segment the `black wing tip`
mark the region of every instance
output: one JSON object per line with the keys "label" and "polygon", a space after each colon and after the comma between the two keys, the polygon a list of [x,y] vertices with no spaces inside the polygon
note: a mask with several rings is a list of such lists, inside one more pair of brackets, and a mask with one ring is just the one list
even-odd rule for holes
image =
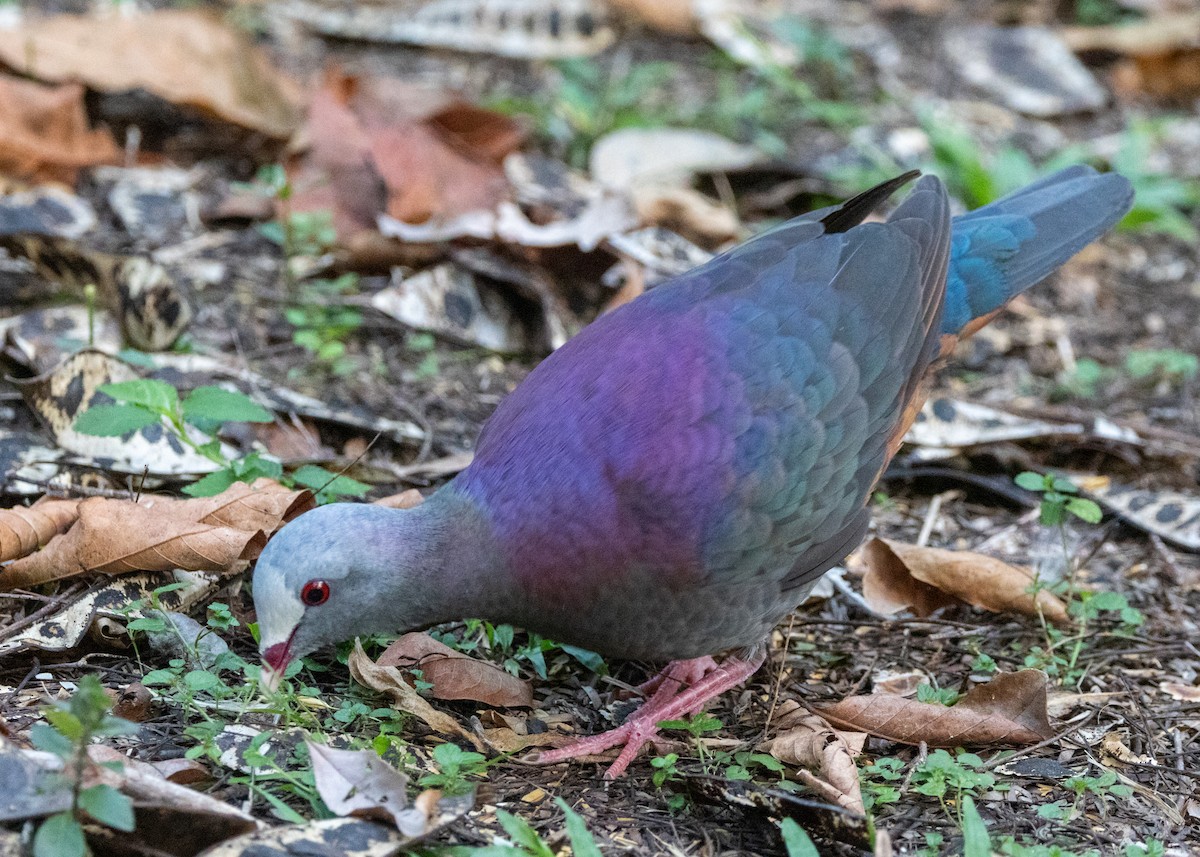
{"label": "black wing tip", "polygon": [[858,194],[846,201],[835,210],[821,219],[826,234],[843,233],[858,225],[879,205],[902,187],[922,175],[920,170],[914,169],[878,184]]}

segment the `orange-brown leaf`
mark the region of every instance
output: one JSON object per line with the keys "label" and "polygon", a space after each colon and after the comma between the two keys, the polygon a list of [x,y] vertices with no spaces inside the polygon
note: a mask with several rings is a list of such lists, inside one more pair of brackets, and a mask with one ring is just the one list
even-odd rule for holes
{"label": "orange-brown leaf", "polygon": [[432,685],[431,694],[436,698],[446,700],[469,700],[500,707],[532,707],[532,692],[528,684],[491,663],[474,659],[435,640],[426,633],[414,632],[403,636],[392,644],[379,658],[378,665],[422,670],[423,679]]}
{"label": "orange-brown leaf", "polygon": [[864,597],[873,608],[888,614],[909,608],[916,616],[927,616],[938,608],[962,602],[993,612],[1013,612],[1036,616],[1040,613],[1049,621],[1060,624],[1069,621],[1065,605],[1049,591],[1040,589],[1033,595],[1034,575],[1027,569],[1010,565],[994,558],[977,553],[916,546],[884,539],[872,539],[862,551],[867,571],[863,581]]}
{"label": "orange-brown leaf", "polygon": [[51,180],[74,184],[77,172],[82,167],[120,163],[120,151],[108,130],[91,128],[84,107],[84,89],[76,84],[49,86],[8,77],[0,77],[0,171],[6,175],[41,181]]}
{"label": "orange-brown leaf", "polygon": [[1048,720],[1045,673],[1035,670],[1023,670],[1016,673],[998,674],[989,683],[976,686],[957,704],[950,707],[884,694],[855,696],[818,709],[821,716],[836,728],[863,732],[897,742],[915,745],[922,742],[935,747],[978,746],[1020,746],[1036,743],[1055,734]]}
{"label": "orange-brown leaf", "polygon": [[6,562],[29,554],[48,543],[53,537],[66,531],[77,518],[78,499],[53,499],[43,498],[31,507],[17,507],[0,510],[0,562]]}

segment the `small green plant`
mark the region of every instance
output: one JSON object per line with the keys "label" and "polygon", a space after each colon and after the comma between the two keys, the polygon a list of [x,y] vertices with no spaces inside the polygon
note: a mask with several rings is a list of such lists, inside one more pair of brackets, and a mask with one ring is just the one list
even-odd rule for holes
{"label": "small green plant", "polygon": [[985,770],[983,760],[975,753],[959,752],[955,756],[943,749],[937,749],[930,752],[924,763],[915,770],[912,778],[913,790],[918,793],[937,798],[949,816],[954,817],[947,806],[947,797],[955,798],[992,789],[998,785],[995,776]]}
{"label": "small green plant", "polygon": [[938,688],[927,683],[923,683],[917,687],[916,697],[919,702],[937,704],[945,706],[953,706],[958,700],[961,694],[950,688]]}
{"label": "small green plant", "polygon": [[721,730],[723,723],[713,715],[701,712],[688,719],[668,720],[658,723],[659,728],[666,730],[679,730],[687,732],[691,737],[702,767],[707,770],[708,766],[708,755],[702,740],[704,735]]}
{"label": "small green plant", "polygon": [[[527,821],[503,810],[496,810],[497,819],[513,844],[498,844],[480,847],[464,846],[454,846],[439,850],[437,854],[449,857],[556,857],[560,853],[546,843]],[[573,857],[601,857],[600,849],[582,817],[560,798],[556,798],[555,802],[564,813],[567,837]]]}
{"label": "small green plant", "polygon": [[111,714],[111,702],[99,680],[92,674],[81,678],[74,694],[65,702],[55,703],[42,712],[48,723],[36,723],[31,730],[31,740],[35,747],[58,756],[64,763],[64,777],[69,781],[71,792],[71,808],[50,816],[41,823],[34,837],[33,848],[35,857],[81,857],[90,853],[85,840],[81,821],[90,819],[120,831],[134,830],[133,805],[127,796],[106,784],[84,785],[91,764],[87,755],[87,748],[95,738],[131,734],[137,731],[136,725]]}
{"label": "small green plant", "polygon": [[1051,393],[1052,398],[1059,400],[1066,398],[1095,399],[1100,393],[1101,388],[1112,380],[1117,374],[1114,370],[1104,366],[1092,358],[1080,358],[1076,363],[1072,372],[1059,374]]}
{"label": "small green plant", "polygon": [[[651,778],[652,782],[657,789],[662,791],[667,784],[680,781],[682,776],[678,768],[679,756],[675,753],[669,753],[662,756],[655,756],[650,761],[653,771]],[[684,794],[673,793],[666,796],[666,806],[673,812],[681,811],[688,805],[688,799]]]}
{"label": "small green plant", "polygon": [[481,753],[463,750],[455,744],[447,742],[434,748],[433,759],[440,770],[436,773],[426,774],[420,778],[419,783],[423,788],[436,788],[452,795],[468,793],[471,789],[470,780],[484,775],[489,765],[488,761]]}
{"label": "small green plant", "polygon": [[1112,168],[1130,180],[1135,192],[1133,207],[1119,225],[1121,229],[1150,231],[1170,235],[1188,243],[1196,243],[1200,234],[1189,215],[1200,209],[1200,181],[1185,179],[1155,167],[1154,151],[1167,131],[1171,120],[1134,120],[1126,129],[1121,147],[1112,160]]}
{"label": "small green plant", "polygon": [[903,760],[895,757],[882,757],[860,770],[860,779],[866,808],[869,810],[876,806],[899,802],[901,795],[898,784],[903,778],[906,765]]}
{"label": "small green plant", "polygon": [[1098,504],[1089,499],[1077,496],[1079,492],[1078,487],[1068,480],[1049,474],[1040,474],[1028,470],[1017,475],[1014,480],[1019,487],[1041,494],[1040,511],[1040,521],[1044,526],[1061,527],[1066,521],[1069,515],[1091,524],[1099,523],[1102,518],[1102,511]]}
{"label": "small green plant", "polygon": [[279,463],[254,452],[235,459],[228,458],[216,433],[227,422],[272,422],[273,415],[242,393],[215,386],[200,386],[184,397],[173,385],[157,379],[139,379],[101,385],[97,391],[113,400],[112,404],[103,403],[90,406],[75,419],[74,428],[81,433],[96,436],[124,436],[151,426],[163,426],[182,443],[221,467],[182,490],[188,495],[197,497],[212,496],[225,490],[236,482],[250,483],[261,477],[271,478],[289,485],[299,484],[316,490],[318,502],[327,502],[338,497],[363,496],[371,486],[313,465],[305,465],[288,478]]}
{"label": "small green plant", "polygon": [[1174,349],[1162,350],[1138,350],[1130,352],[1126,357],[1125,368],[1128,374],[1136,380],[1178,385],[1196,378],[1200,368],[1200,359],[1197,355]]}
{"label": "small green plant", "polygon": [[299,287],[298,303],[284,310],[285,319],[293,326],[293,342],[307,350],[335,376],[347,375],[359,369],[359,361],[347,352],[345,339],[362,325],[362,314],[357,308],[344,303],[345,296],[357,292],[359,281],[357,274],[347,273],[333,279],[317,279],[306,281]]}

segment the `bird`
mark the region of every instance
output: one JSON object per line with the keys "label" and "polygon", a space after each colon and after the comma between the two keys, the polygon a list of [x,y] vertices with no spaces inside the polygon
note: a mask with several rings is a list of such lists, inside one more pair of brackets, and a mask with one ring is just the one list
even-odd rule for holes
{"label": "bird", "polygon": [[471,617],[512,624],[614,658],[670,663],[645,687],[646,699],[619,727],[539,755],[544,764],[623,747],[605,776],[621,775],[663,721],[699,711],[707,701],[745,681],[764,663],[770,631],[798,605],[821,576],[858,546],[868,530],[870,494],[924,401],[933,368],[956,344],[1118,222],[1131,206],[1134,191],[1125,177],[1079,165],[1061,170],[977,210],[952,218],[948,192],[937,176],[923,176],[883,223],[866,221],[875,208],[920,174],[912,170],[837,205],[790,219],[601,316],[535,367],[483,425],[471,464],[416,507],[402,510],[344,501],[303,513],[272,537],[256,562],[252,584],[266,678],[278,677],[294,659],[356,635],[398,633]]}

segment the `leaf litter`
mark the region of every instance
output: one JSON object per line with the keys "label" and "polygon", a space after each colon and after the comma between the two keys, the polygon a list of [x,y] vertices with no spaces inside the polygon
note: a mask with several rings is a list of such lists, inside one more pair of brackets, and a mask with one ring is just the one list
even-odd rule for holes
{"label": "leaf litter", "polygon": [[[655,214],[648,207],[620,203],[619,195],[595,204],[586,218],[529,201],[505,159],[519,156],[511,154],[526,141],[527,127],[456,97],[427,99],[419,107],[412,90],[395,81],[360,73],[326,73],[327,86],[333,88],[317,98],[328,98],[327,113],[313,125],[311,111],[306,141],[302,134],[293,150],[293,176],[301,203],[291,210],[304,212],[332,210],[340,225],[373,234],[380,214],[391,209],[412,221],[396,231],[403,238],[403,228],[426,229],[406,235],[409,241],[499,241],[503,250],[537,266],[548,264],[551,249],[568,260],[558,270],[596,263],[588,255],[599,249],[613,282],[624,285],[602,304],[615,305],[617,294],[633,295],[654,280],[657,270],[671,270],[673,249],[686,246],[667,241],[652,245],[667,248],[642,255],[645,248],[632,242],[631,227],[666,217],[681,220],[683,207],[693,206],[689,211],[722,214],[726,219],[712,221],[722,228],[699,228],[701,219],[686,230],[704,246],[720,243],[739,221],[725,204],[729,200],[719,192],[720,206],[707,194],[697,194],[690,179],[672,192],[687,192],[687,201],[669,200],[674,207]],[[867,606],[894,611],[909,609],[917,618],[890,622],[854,621],[855,634],[839,634],[817,623],[806,627],[801,615],[802,641],[811,646],[802,658],[822,701],[842,695],[843,701],[821,706],[819,716],[796,708],[788,699],[776,724],[785,730],[769,740],[790,763],[813,765],[805,780],[821,796],[840,804],[852,800],[853,747],[844,747],[845,739],[827,723],[872,734],[868,755],[883,751],[881,742],[910,741],[931,746],[1033,745],[1054,735],[1045,713],[1045,680],[1034,671],[993,674],[983,683],[981,651],[969,647],[985,639],[990,650],[1005,662],[1005,668],[1020,668],[1020,658],[1004,657],[990,647],[1017,639],[1025,646],[1035,625],[1024,620],[991,626],[967,625],[956,607],[963,601],[984,609],[1053,618],[1062,606],[1029,591],[1033,573],[1011,566],[990,570],[986,587],[971,585],[979,568],[990,568],[987,557],[945,551],[945,555],[920,554],[915,560],[899,536],[912,537],[896,516],[881,508],[878,514],[890,563],[904,565],[904,571],[871,581]],[[145,78],[122,77],[128,71],[124,63],[112,63],[102,49],[98,55],[78,48],[89,43],[88,27],[98,30],[94,43],[110,45],[116,37],[145,41],[145,21],[121,25],[119,17],[97,24],[95,19],[59,20],[53,26],[23,25],[23,38],[37,38],[38,50],[42,52],[46,32],[63,36],[70,49],[33,70],[46,80],[83,80],[97,91],[128,85],[132,78],[146,84],[146,89],[202,111],[205,115],[253,129],[279,141],[301,123],[303,101],[285,77],[271,68],[265,53],[237,46],[234,53],[250,57],[249,77],[262,81],[261,91],[274,101],[262,108],[262,116],[247,116],[235,97],[221,92],[222,80],[191,74],[195,54],[177,49],[184,84],[212,91],[197,95],[172,80],[176,73],[150,72],[160,79],[147,82]],[[1128,777],[1137,776],[1134,759],[1171,759],[1170,736],[1189,735],[1186,725],[1162,726],[1125,710],[1131,697],[1128,687],[1113,678],[1112,663],[1126,666],[1123,681],[1150,687],[1157,699],[1186,704],[1194,697],[1196,674],[1168,643],[1154,651],[1153,668],[1128,638],[1112,633],[1112,624],[1102,625],[1097,650],[1085,652],[1090,693],[1056,694],[1051,698],[1056,710],[1083,709],[1104,718],[1103,728],[1088,740],[1101,741],[1104,736],[1119,735],[1121,750],[1109,739],[1109,747],[1117,748],[1105,758],[1130,766]],[[404,682],[401,671],[372,663],[360,646],[349,656],[353,673],[368,686],[398,700],[398,707],[413,714],[439,736],[451,735],[476,746],[490,745],[501,752],[511,752],[501,734],[517,739],[561,738],[561,732],[530,733],[535,722],[569,722],[562,709],[586,710],[602,700],[589,678],[581,686],[571,678],[567,692],[541,682],[533,695],[534,705],[558,707],[547,719],[544,709],[528,720],[489,709],[479,714],[483,729],[463,728],[461,718],[439,711]],[[182,544],[163,550],[167,571],[156,576],[134,572],[116,580],[101,580],[100,587],[90,593],[69,593],[42,616],[45,628],[58,627],[61,637],[57,642],[36,622],[0,639],[0,654],[46,642],[48,651],[68,651],[77,647],[97,619],[122,616],[111,608],[145,598],[162,580],[182,579],[175,560],[187,566],[188,552],[174,553]],[[1120,455],[1130,458],[1143,454],[1131,449],[1139,445],[1097,429],[1090,419],[1043,420],[1019,424],[1011,419],[997,429],[995,415],[979,414],[982,428],[999,431],[994,435],[935,437],[933,455],[971,465],[971,457],[993,453],[1022,460],[1042,455],[1037,444],[1052,436],[1067,444],[1125,445]],[[76,531],[73,506],[85,506],[89,501],[62,501],[51,516],[42,517],[36,506],[0,517],[0,561],[41,548],[39,554]],[[1161,536],[1168,544],[1188,548],[1193,533],[1179,526],[1195,518],[1180,499],[1194,499],[1185,482],[1177,497],[1161,498],[1153,490],[1132,493],[1123,485],[1108,507],[1122,513],[1125,519]],[[447,694],[467,688],[467,701],[500,704],[489,682],[507,674],[481,661],[439,651],[436,661],[428,661],[429,650],[418,647],[414,657],[422,670],[437,663],[432,672],[448,670],[448,675],[430,683]],[[1100,573],[1113,568],[1136,569],[1130,574],[1133,591],[1145,596],[1145,585],[1160,566],[1168,568],[1181,592],[1190,592],[1191,562],[1161,547],[1156,558],[1134,562],[1128,558],[1128,540],[1104,546],[1096,560]],[[722,35],[729,50],[752,65],[776,61],[785,54],[771,53],[772,45],[755,43],[746,29],[727,28],[723,13],[688,12],[674,26]],[[62,567],[120,571],[143,564],[143,559],[160,550],[156,544],[138,546],[135,539],[115,547],[82,545],[84,528],[79,528],[76,538],[81,542]],[[292,836],[297,848],[317,847],[304,838],[325,836],[328,843],[351,829],[372,842],[395,842],[378,825],[349,819],[313,823],[309,829],[280,828],[256,836],[274,839],[274,846],[285,848],[281,841]],[[433,454],[454,464],[440,470],[437,461],[387,462],[398,478],[425,487],[463,464],[464,447],[438,439]],[[962,700],[950,707],[909,699],[924,686],[921,677],[960,678],[974,658],[972,681],[978,682]],[[952,518],[956,511],[933,521],[938,544],[974,544],[996,520],[979,516],[979,528],[969,531]],[[453,367],[442,366],[451,385],[474,391],[477,378],[486,378],[480,388],[483,400],[491,401],[496,386],[505,385],[515,378],[502,370],[476,377],[460,373]],[[62,123],[70,135],[104,134],[102,127],[85,118],[74,95],[63,102],[70,106]],[[34,152],[26,169],[64,169],[68,181],[81,166],[59,166],[48,139],[45,152]],[[877,691],[889,685],[874,663],[902,674],[889,686],[901,693],[855,694],[874,675]],[[624,826],[605,826],[613,840],[647,845],[643,832]],[[235,44],[227,32],[187,19],[214,46]],[[427,436],[414,426],[392,426],[392,437],[401,446]],[[823,606],[808,608],[823,620],[845,621],[837,598]],[[136,530],[157,527],[159,522],[133,512],[117,526]],[[213,597],[215,581],[197,576],[200,595],[180,609],[205,603]],[[556,285],[576,305],[597,305],[596,296],[572,291],[578,286]],[[227,555],[211,555],[214,566],[236,568],[242,553],[228,549]],[[1082,751],[1068,742],[1054,745],[1049,750],[1068,758]],[[857,651],[856,667],[837,662],[837,651]],[[477,186],[461,187],[451,175],[462,168],[462,175],[478,179]],[[452,436],[467,436],[462,417],[449,420]],[[251,843],[230,841],[221,853],[242,853]],[[389,503],[418,503],[420,494],[407,491]],[[564,693],[573,692],[588,702],[583,709],[574,709]],[[911,495],[898,491],[901,515],[910,513]],[[298,394],[280,402],[284,412],[301,404]],[[988,799],[979,801],[984,813],[1004,810]],[[697,830],[690,818],[675,819],[681,830]],[[44,672],[35,680],[55,687],[54,674]],[[1005,358],[977,357],[994,369]],[[722,164],[716,181],[727,181],[726,171],[735,165]],[[714,831],[728,843],[726,830],[704,829],[706,839]],[[29,59],[24,54],[11,60],[18,69]],[[367,421],[339,423],[344,428],[356,426],[361,430]],[[1137,793],[1151,802],[1160,799],[1151,791]],[[435,394],[437,402],[447,400],[446,386]],[[941,823],[925,814],[923,818],[935,830]],[[363,757],[366,778],[371,772],[370,756]],[[332,202],[322,203],[321,189],[329,190]],[[1037,649],[1027,649],[1026,660],[1037,660]],[[195,768],[185,768],[184,776],[199,776]],[[222,520],[220,525],[240,529],[235,522]],[[893,642],[902,634],[905,645],[896,648]],[[1169,805],[1163,817],[1178,817]],[[619,267],[612,267],[616,254],[623,257]],[[741,734],[736,725],[727,726],[727,732]],[[277,525],[261,521],[263,532]],[[95,152],[113,152],[98,143]],[[638,219],[627,221],[630,211],[638,212]],[[1025,798],[1014,790],[1016,806]],[[533,795],[524,782],[520,793]],[[137,475],[142,465],[125,469]],[[175,355],[177,362],[196,355]],[[1061,455],[1079,454],[1079,446]],[[478,414],[465,418],[468,428]],[[526,699],[528,685],[519,681]],[[143,460],[156,460],[153,450]],[[128,51],[129,57],[139,56],[137,49]],[[888,818],[886,808],[876,818]],[[167,18],[153,20],[162,27]],[[162,40],[169,47],[175,37]],[[396,400],[384,397],[390,407]]]}

